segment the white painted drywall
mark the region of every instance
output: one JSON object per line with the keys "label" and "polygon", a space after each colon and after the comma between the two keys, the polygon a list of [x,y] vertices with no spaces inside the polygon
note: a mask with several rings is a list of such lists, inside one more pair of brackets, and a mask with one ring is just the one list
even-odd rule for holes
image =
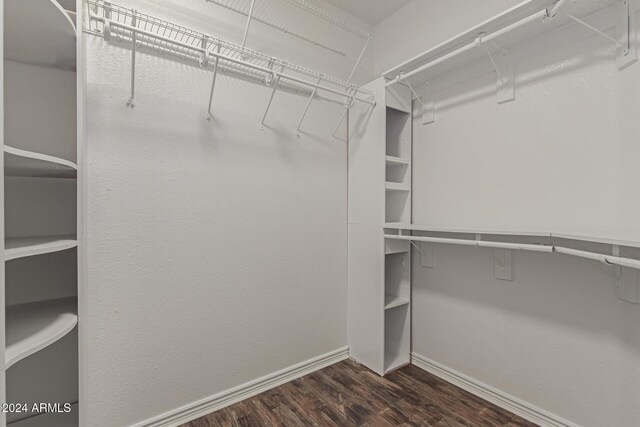
{"label": "white painted drywall", "polygon": [[[314,102],[300,136],[294,131],[307,98],[286,92],[277,92],[264,129],[259,124],[271,91],[262,84],[219,74],[214,99],[214,119],[210,123],[205,118],[212,72],[176,61],[140,53],[137,59],[136,107],[132,111],[125,106],[129,93],[130,51],[90,35],[86,37],[87,70],[86,213],[86,310],[83,324],[88,338],[85,416],[92,426],[132,425],[342,347],[346,346],[347,147],[345,142],[329,136],[342,111],[340,105]],[[125,5],[215,34],[240,38],[243,23],[205,1],[121,1]],[[349,70],[348,64],[331,62],[319,55],[309,65],[310,47],[280,35],[280,46],[271,46],[293,60],[340,75]],[[255,23],[249,45],[260,48],[260,26]],[[296,25],[314,28],[315,17],[310,17]]]}
{"label": "white painted drywall", "polygon": [[[436,123],[424,126],[414,121],[414,154],[413,221],[418,224],[469,227],[540,227],[556,229],[580,229],[605,233],[610,229],[637,241],[640,195],[637,191],[640,123],[640,63],[621,72],[616,69],[612,45],[596,35],[563,47],[561,35],[547,45],[548,51],[533,48],[517,66],[516,102],[496,105],[494,75],[486,75],[439,92],[436,97]],[[610,268],[587,261],[559,255],[514,253],[514,282],[494,280],[492,250],[444,246],[435,246],[434,270],[422,268],[417,258],[413,264],[413,351],[577,424],[587,426],[628,426],[640,424],[640,331],[640,307],[615,299]],[[376,70],[384,70],[454,35],[471,24],[478,23],[516,1],[432,1],[416,0],[376,27]]]}

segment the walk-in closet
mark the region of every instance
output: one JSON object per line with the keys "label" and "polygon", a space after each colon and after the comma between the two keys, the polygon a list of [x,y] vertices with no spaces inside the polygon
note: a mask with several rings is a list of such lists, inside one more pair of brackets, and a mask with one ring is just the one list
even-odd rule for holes
{"label": "walk-in closet", "polygon": [[640,191],[640,0],[0,0],[3,66],[0,75],[3,179],[0,213],[4,223],[0,331],[5,343],[0,378],[0,427],[421,426],[640,427]]}

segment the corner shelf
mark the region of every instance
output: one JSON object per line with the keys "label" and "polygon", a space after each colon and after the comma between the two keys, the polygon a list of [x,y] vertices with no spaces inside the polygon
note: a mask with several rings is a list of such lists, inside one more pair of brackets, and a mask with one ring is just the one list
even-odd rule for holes
{"label": "corner shelf", "polygon": [[12,427],[66,427],[78,425],[78,404],[71,404],[72,409],[70,413],[46,413],[14,422],[8,425]]}
{"label": "corner shelf", "polygon": [[72,70],[76,69],[76,30],[73,21],[64,9],[54,0],[6,0],[4,15],[12,19],[5,19],[5,46],[4,50],[5,58],[21,62]]}
{"label": "corner shelf", "polygon": [[4,255],[5,261],[26,257],[61,251],[73,248],[77,246],[77,239],[73,236],[54,236],[50,237],[7,238],[5,242],[5,248]]}
{"label": "corner shelf", "polygon": [[5,175],[9,176],[32,177],[71,178],[77,177],[77,165],[73,162],[52,156],[20,149],[5,145],[4,148],[5,155],[4,166]]}
{"label": "corner shelf", "polygon": [[5,368],[8,368],[14,364],[55,342],[71,331],[77,324],[76,298],[64,298],[64,299],[44,301],[33,303],[23,304],[6,307],[6,335]]}
{"label": "corner shelf", "polygon": [[385,310],[388,310],[397,307],[405,305],[408,305],[410,302],[408,297],[403,297],[390,294],[385,294]]}

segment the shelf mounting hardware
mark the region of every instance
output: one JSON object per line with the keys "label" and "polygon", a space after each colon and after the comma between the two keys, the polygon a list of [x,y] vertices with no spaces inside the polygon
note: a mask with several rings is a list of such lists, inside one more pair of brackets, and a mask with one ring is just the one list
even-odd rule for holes
{"label": "shelf mounting hardware", "polygon": [[[296,129],[299,133],[301,130],[301,126],[307,114],[311,104],[317,92],[317,87],[314,87],[301,117]],[[321,83],[322,79],[323,78],[319,78],[318,83],[319,84]]]}
{"label": "shelf mounting hardware", "polygon": [[242,48],[246,47],[246,43],[248,36],[249,31],[252,18],[255,4],[255,0],[251,0],[251,3],[248,15],[242,42]]}
{"label": "shelf mounting hardware", "polygon": [[[640,277],[639,270],[636,269],[626,268],[620,265],[612,264],[614,270],[613,274],[615,291],[617,297],[622,300],[635,304],[640,304]],[[617,258],[620,258],[621,252],[619,245],[613,245],[612,255]]]}
{"label": "shelf mounting hardware", "polygon": [[619,22],[616,26],[616,35],[618,44],[617,57],[617,67],[621,70],[638,61],[639,57],[638,44],[640,37],[638,33],[636,14],[640,8],[640,2],[631,0],[622,0],[620,6],[621,9]]}
{"label": "shelf mounting hardware", "polygon": [[499,280],[513,281],[513,271],[512,250],[508,249],[498,248],[494,248],[494,277]]}
{"label": "shelf mounting hardware", "polygon": [[[496,73],[497,77],[497,102],[500,104],[515,100],[515,80],[513,62],[511,61],[507,50],[494,39],[490,40],[488,45],[483,39],[487,34],[481,33],[477,40],[478,44],[484,45],[489,58]],[[497,59],[493,56],[490,45],[498,51],[499,55]]]}
{"label": "shelf mounting hardware", "polygon": [[[135,105],[134,103],[135,97],[135,77],[136,61],[137,39],[137,32],[133,31],[131,37],[132,42],[131,59],[131,90],[130,97],[127,102],[127,106],[133,109]],[[131,26],[136,29],[137,26],[136,12],[134,9],[131,21]]]}
{"label": "shelf mounting hardware", "polygon": [[[211,87],[208,108],[208,116],[207,118],[210,122],[213,116],[212,109],[212,104],[214,91],[218,72],[219,62],[219,56],[217,56],[215,57],[213,74]],[[220,48],[221,44],[219,39],[216,44],[216,53],[219,55],[220,53]]]}
{"label": "shelf mounting hardware", "polygon": [[338,130],[341,124],[343,123],[350,108],[352,108],[355,103],[355,91],[353,87],[350,87],[347,93],[351,95],[345,102],[344,110],[337,124],[333,130],[331,135],[335,138]]}
{"label": "shelf mounting hardware", "polygon": [[279,73],[273,72],[270,82],[266,85],[273,84],[273,89],[267,106],[265,112],[261,121],[261,126],[264,126],[267,115],[274,98],[276,92],[278,88],[280,81],[281,75],[280,73],[284,72],[284,65]]}

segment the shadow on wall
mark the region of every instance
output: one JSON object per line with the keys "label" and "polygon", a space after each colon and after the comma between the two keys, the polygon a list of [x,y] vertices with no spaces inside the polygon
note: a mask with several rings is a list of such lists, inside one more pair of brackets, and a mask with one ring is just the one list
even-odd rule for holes
{"label": "shadow on wall", "polygon": [[513,251],[513,281],[495,280],[493,271],[494,265],[493,250],[445,245],[435,245],[435,269],[421,268],[419,255],[414,258],[413,293],[436,293],[455,300],[465,300],[474,304],[487,306],[494,310],[507,312],[506,318],[527,317],[536,322],[549,324],[552,331],[555,324],[597,335],[603,339],[614,339],[640,355],[640,306],[616,298],[613,280],[613,268],[597,262],[559,254],[550,254]]}

